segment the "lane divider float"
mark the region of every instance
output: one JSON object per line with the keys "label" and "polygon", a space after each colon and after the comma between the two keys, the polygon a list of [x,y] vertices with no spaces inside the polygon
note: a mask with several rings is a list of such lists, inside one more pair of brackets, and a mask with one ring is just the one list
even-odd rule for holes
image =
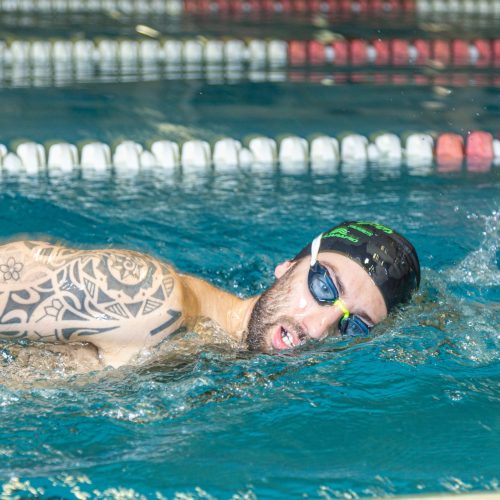
{"label": "lane divider float", "polygon": [[408,40],[399,38],[370,40],[364,39],[342,39],[327,43],[316,40],[213,39],[197,38],[180,40],[176,39],[97,38],[72,40],[56,39],[25,40],[21,39],[0,40],[0,66],[24,66],[44,68],[51,66],[69,71],[71,66],[76,70],[95,65],[103,69],[129,68],[140,65],[146,67],[159,64],[168,65],[235,65],[248,64],[252,66],[321,66],[325,65],[346,66],[400,66],[433,64],[439,68],[453,66],[500,67],[500,39],[477,38],[472,40],[458,39],[449,40],[441,39],[430,40],[420,39]]}
{"label": "lane divider float", "polygon": [[84,143],[78,146],[65,142],[50,143],[45,145],[30,141],[13,142],[10,149],[0,143],[0,169],[5,172],[33,175],[47,171],[54,174],[68,173],[76,170],[106,172],[113,168],[116,173],[133,173],[153,168],[173,171],[179,168],[186,172],[203,170],[213,166],[220,170],[258,165],[274,165],[279,163],[285,170],[295,171],[310,163],[313,169],[331,168],[340,165],[365,165],[370,162],[398,167],[403,161],[410,167],[429,167],[435,162],[444,169],[458,170],[465,159],[469,168],[473,170],[488,170],[492,164],[500,166],[500,140],[487,131],[472,131],[465,138],[459,134],[446,132],[438,134],[420,133],[411,133],[401,136],[391,133],[380,133],[368,138],[359,134],[345,134],[339,137],[320,135],[309,140],[296,136],[285,136],[277,139],[261,136],[251,137],[244,142],[231,138],[222,138],[212,144],[203,140],[190,140],[180,144],[169,140],[153,141],[148,147],[128,139],[113,146],[97,141]]}
{"label": "lane divider float", "polygon": [[486,15],[500,12],[499,0],[87,0],[83,2],[79,0],[0,0],[0,12],[40,12],[45,13],[66,12],[96,12],[117,11],[127,14],[163,14],[178,15],[183,13],[204,15],[209,14],[219,15],[228,13],[236,15],[253,14],[276,14],[280,15],[293,14],[388,14],[411,13],[416,12],[420,14],[435,13],[466,13]]}

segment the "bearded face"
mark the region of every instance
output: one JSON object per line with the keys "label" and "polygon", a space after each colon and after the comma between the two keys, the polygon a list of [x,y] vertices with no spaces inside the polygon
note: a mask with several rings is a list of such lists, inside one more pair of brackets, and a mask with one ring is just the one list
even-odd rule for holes
{"label": "bearded face", "polygon": [[295,273],[295,264],[285,274],[260,296],[255,305],[249,321],[246,340],[249,349],[255,351],[268,351],[293,348],[305,341],[306,335],[301,326],[290,316],[286,313]]}

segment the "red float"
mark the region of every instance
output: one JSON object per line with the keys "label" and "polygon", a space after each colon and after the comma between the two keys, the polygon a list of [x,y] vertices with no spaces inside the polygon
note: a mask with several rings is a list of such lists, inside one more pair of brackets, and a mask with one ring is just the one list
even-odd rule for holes
{"label": "red float", "polygon": [[308,5],[309,8],[308,9],[309,11],[315,13],[320,11],[321,9],[321,1],[319,0],[309,0]]}
{"label": "red float", "polygon": [[367,40],[355,39],[350,42],[350,50],[351,60],[352,64],[357,65],[367,64],[367,47],[368,45],[366,41]]}
{"label": "red float", "polygon": [[435,153],[437,162],[443,165],[454,166],[461,165],[464,157],[464,142],[462,136],[454,133],[443,133],[438,138],[436,142],[436,148]]}
{"label": "red float", "polygon": [[383,0],[371,0],[370,3],[370,10],[375,13],[380,14],[382,11],[383,13]]}
{"label": "red float", "polygon": [[470,64],[469,42],[461,39],[457,39],[452,41],[451,49],[452,51],[452,60],[455,65],[466,65]]}
{"label": "red float", "polygon": [[416,8],[415,1],[416,0],[401,0],[402,2],[402,7],[405,12],[414,12]]}
{"label": "red float", "polygon": [[417,55],[416,64],[425,64],[429,61],[430,57],[430,45],[428,40],[420,39],[414,40],[414,46],[417,51]]}
{"label": "red float", "polygon": [[390,44],[388,40],[382,40],[378,39],[373,41],[372,44],[376,51],[376,55],[375,64],[380,65],[385,65],[389,64],[390,60]]}
{"label": "red float", "polygon": [[198,0],[198,12],[201,13],[208,13],[212,12],[211,4],[212,4],[211,0]]}
{"label": "red float", "polygon": [[266,12],[274,13],[275,11],[274,0],[261,0],[261,9],[265,11]]}
{"label": "red float", "polygon": [[332,45],[335,54],[334,59],[334,64],[339,65],[343,65],[347,64],[348,60],[349,51],[349,47],[348,43],[344,40],[339,40],[332,43]]}
{"label": "red float", "polygon": [[239,7],[241,11],[241,1],[231,2],[230,4],[229,0],[217,0],[216,4],[218,8],[218,12],[222,13],[226,13],[235,9],[231,9],[232,6],[231,3],[235,5],[237,8]]}
{"label": "red float", "polygon": [[438,61],[446,65],[450,64],[451,56],[450,45],[448,40],[434,40],[432,44],[433,52],[433,59]]}
{"label": "red float", "polygon": [[476,65],[480,67],[485,67],[490,65],[492,61],[492,48],[491,44],[489,40],[482,39],[478,39],[474,41],[474,45],[478,51],[479,55]]}
{"label": "red float", "polygon": [[490,133],[482,131],[474,131],[469,134],[467,139],[466,148],[466,157],[474,157],[487,159],[492,160],[494,156],[493,145],[493,137]]}
{"label": "red float", "polygon": [[198,10],[198,4],[197,0],[184,0],[184,8],[185,12],[190,13],[196,13]]}
{"label": "red float", "polygon": [[289,61],[291,65],[304,65],[307,60],[307,45],[305,41],[292,40],[288,44],[288,55]]}
{"label": "red float", "polygon": [[320,65],[325,64],[325,48],[324,44],[318,41],[313,40],[309,42],[308,47],[309,63],[315,65]]}
{"label": "red float", "polygon": [[493,62],[496,68],[500,66],[500,39],[495,39],[497,40],[494,40],[492,45],[494,46],[492,48],[493,52]]}
{"label": "red float", "polygon": [[409,55],[408,50],[409,44],[407,40],[399,39],[395,39],[391,41],[391,45],[392,63],[398,65],[405,65],[409,63]]}

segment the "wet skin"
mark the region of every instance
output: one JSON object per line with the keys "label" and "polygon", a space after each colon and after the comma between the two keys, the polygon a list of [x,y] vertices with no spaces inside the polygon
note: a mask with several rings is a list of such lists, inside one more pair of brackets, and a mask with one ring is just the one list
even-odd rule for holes
{"label": "wet skin", "polygon": [[[299,345],[310,339],[320,340],[329,335],[339,335],[338,324],[344,313],[339,306],[317,304],[308,287],[307,279],[310,262],[305,258],[296,263],[286,261],[276,267],[275,274],[278,281],[258,299],[249,322],[248,342],[251,349],[270,351],[288,349]],[[352,314],[356,314],[370,326],[374,326],[387,316],[387,310],[381,293],[373,281],[362,267],[346,256],[332,252],[321,252],[317,260],[327,268],[333,281],[339,290],[341,299]]]}
{"label": "wet skin", "polygon": [[[195,277],[176,272],[172,267],[156,258],[136,252],[118,249],[80,250],[38,241],[19,241],[0,245],[0,339],[8,340],[27,339],[56,344],[87,343],[93,346],[101,366],[118,366],[129,363],[141,350],[152,348],[176,332],[193,329],[200,319],[207,318],[219,325],[226,334],[230,344],[262,351],[290,349],[310,339],[321,339],[330,334],[338,334],[338,323],[344,312],[337,306],[318,304],[310,293],[307,282],[310,260],[306,258],[294,263],[286,261],[276,267],[274,285],[260,296],[242,299]],[[363,268],[348,257],[332,252],[323,252],[318,255],[319,262],[328,268],[346,307],[370,325],[380,322],[388,314],[381,293]]]}

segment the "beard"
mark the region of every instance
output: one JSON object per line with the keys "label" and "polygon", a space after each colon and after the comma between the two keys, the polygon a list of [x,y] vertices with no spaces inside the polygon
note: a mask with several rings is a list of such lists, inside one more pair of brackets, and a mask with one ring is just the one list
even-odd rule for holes
{"label": "beard", "polygon": [[269,346],[266,340],[268,332],[280,322],[295,323],[293,319],[283,314],[287,300],[290,294],[295,263],[289,270],[259,297],[252,311],[248,325],[248,329],[246,339],[247,347],[253,351],[269,351]]}

